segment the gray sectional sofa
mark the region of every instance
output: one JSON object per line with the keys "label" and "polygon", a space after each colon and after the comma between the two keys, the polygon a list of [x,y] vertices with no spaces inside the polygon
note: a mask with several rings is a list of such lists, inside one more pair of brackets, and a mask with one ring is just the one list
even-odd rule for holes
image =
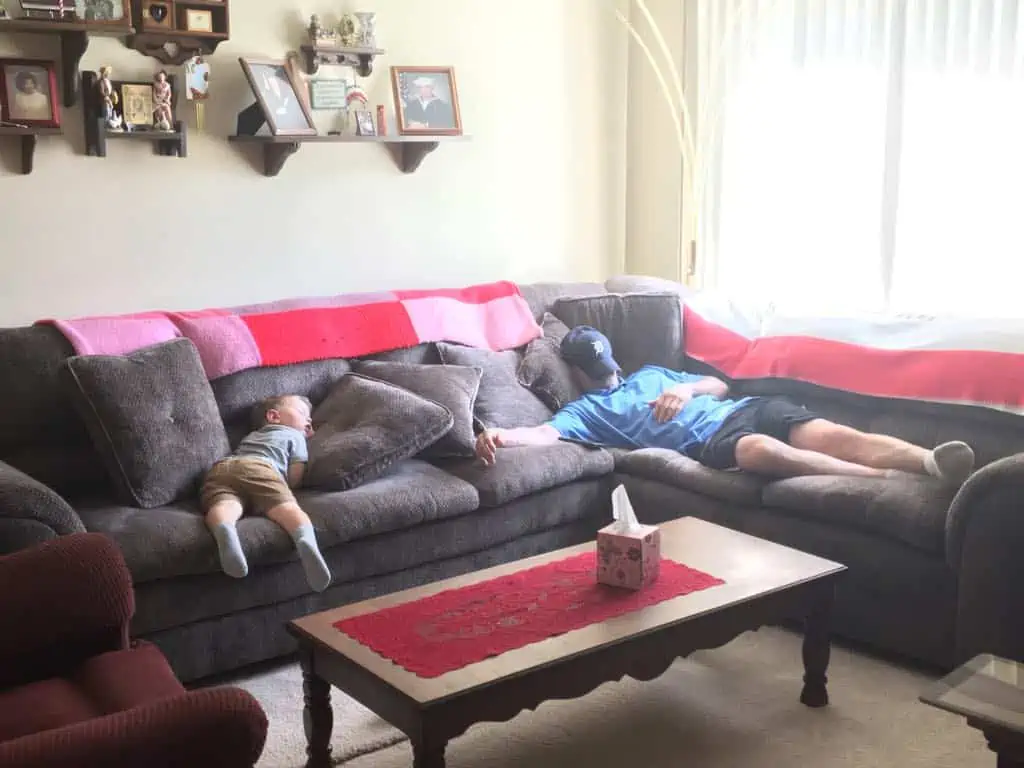
{"label": "gray sectional sofa", "polygon": [[[245,518],[238,527],[251,568],[248,578],[236,581],[219,572],[215,548],[192,497],[150,510],[114,503],[110,483],[60,377],[72,348],[54,328],[40,325],[0,331],[0,554],[83,529],[105,533],[120,545],[134,578],[137,607],[132,632],[159,645],[181,679],[192,680],[291,652],[293,646],[282,626],[296,616],[588,540],[610,519],[610,490],[624,482],[642,519],[652,523],[690,514],[840,561],[851,568],[839,592],[834,626],[837,634],[944,668],[984,650],[1024,660],[1024,614],[1019,605],[1024,586],[1024,518],[1018,498],[1024,488],[1024,418],[974,408],[879,400],[786,381],[736,382],[742,394],[785,394],[840,422],[932,445],[953,438],[971,441],[984,467],[955,495],[926,479],[871,480],[819,477],[775,481],[707,469],[680,455],[661,450],[611,451],[566,443],[546,448],[505,450],[497,467],[483,468],[470,459],[408,459],[389,469],[383,476],[344,492],[303,490],[298,497],[315,524],[335,582],[322,594],[310,593],[287,535],[264,518]],[[610,335],[626,371],[648,362],[694,368],[681,353],[681,321],[664,312],[635,311],[628,296],[605,296],[595,314],[584,301],[558,302],[561,297],[644,293],[667,286],[641,279],[621,277],[603,284],[541,284],[522,287],[538,320],[548,311],[568,322],[587,316]],[[333,360],[240,372],[210,383],[232,443],[245,434],[250,406],[267,396],[294,391],[320,403],[336,381],[352,369],[352,361]],[[435,345],[373,355],[375,359],[422,364],[442,364]],[[675,295],[647,296],[650,302],[679,302]]]}

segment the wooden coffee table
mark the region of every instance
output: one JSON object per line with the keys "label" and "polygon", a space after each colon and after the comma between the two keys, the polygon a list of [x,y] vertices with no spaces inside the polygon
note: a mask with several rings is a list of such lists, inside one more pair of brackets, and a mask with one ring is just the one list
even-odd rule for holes
{"label": "wooden coffee table", "polygon": [[829,623],[835,583],[845,566],[693,518],[682,518],[662,525],[662,555],[722,579],[727,583],[535,643],[431,679],[421,678],[382,657],[332,626],[337,621],[593,550],[593,542],[301,618],[290,623],[287,630],[299,640],[305,699],[304,720],[309,768],[327,768],[331,763],[332,712],[329,693],[332,684],[407,734],[412,742],[415,768],[444,768],[446,743],[480,721],[507,721],[525,709],[534,709],[545,700],[579,698],[605,682],[628,677],[650,681],[665,672],[675,659],[700,649],[719,647],[744,632],[802,615],[806,617],[802,657],[805,671],[800,702],[816,708],[828,704],[826,672],[830,656]]}

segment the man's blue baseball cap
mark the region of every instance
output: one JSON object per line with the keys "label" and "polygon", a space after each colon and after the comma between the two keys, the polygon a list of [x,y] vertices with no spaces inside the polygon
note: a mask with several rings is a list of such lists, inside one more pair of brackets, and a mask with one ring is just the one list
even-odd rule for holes
{"label": "man's blue baseball cap", "polygon": [[588,326],[576,326],[564,337],[560,349],[562,358],[570,365],[580,368],[592,379],[601,380],[622,370],[612,355],[612,346],[607,337],[595,328]]}

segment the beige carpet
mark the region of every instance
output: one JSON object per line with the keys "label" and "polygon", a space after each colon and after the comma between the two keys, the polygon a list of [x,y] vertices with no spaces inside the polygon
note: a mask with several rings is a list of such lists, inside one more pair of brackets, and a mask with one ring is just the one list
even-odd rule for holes
{"label": "beige carpet", "polygon": [[[763,766],[828,768],[993,768],[996,762],[980,735],[957,718],[919,703],[916,697],[929,680],[928,676],[844,649],[834,649],[830,671],[831,707],[810,711],[798,703],[801,670],[799,637],[777,628],[747,634],[719,649],[701,652],[678,662],[660,678],[647,684],[629,680],[604,685],[583,699],[548,703],[505,724],[479,724],[448,746],[448,768],[553,768],[572,765],[581,768],[759,768]],[[301,680],[297,666],[290,665],[237,681],[259,699],[270,716],[270,732],[261,765],[267,768],[302,766],[305,746],[301,714]],[[335,690],[332,696],[335,712],[334,755],[345,759],[363,746],[385,744],[401,736],[375,716]],[[347,762],[347,768],[411,768],[411,749],[405,741]]]}

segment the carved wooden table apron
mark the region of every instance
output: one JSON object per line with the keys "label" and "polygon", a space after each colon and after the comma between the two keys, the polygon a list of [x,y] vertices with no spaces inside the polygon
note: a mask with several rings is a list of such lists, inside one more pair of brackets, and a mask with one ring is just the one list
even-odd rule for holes
{"label": "carved wooden table apron", "polygon": [[846,568],[841,565],[693,518],[682,518],[662,525],[662,555],[723,579],[727,583],[535,643],[434,678],[421,678],[374,653],[332,626],[336,621],[493,578],[592,549],[593,543],[552,553],[298,619],[287,627],[299,642],[304,683],[308,768],[325,768],[331,764],[332,713],[329,688],[335,686],[407,734],[412,742],[415,768],[443,768],[446,744],[476,723],[506,721],[546,700],[579,698],[601,684],[627,677],[650,681],[665,672],[674,660],[697,650],[718,647],[747,631],[804,615],[806,621],[802,655],[805,672],[800,702],[816,708],[828,704],[826,673],[830,655],[829,622],[836,580]]}

